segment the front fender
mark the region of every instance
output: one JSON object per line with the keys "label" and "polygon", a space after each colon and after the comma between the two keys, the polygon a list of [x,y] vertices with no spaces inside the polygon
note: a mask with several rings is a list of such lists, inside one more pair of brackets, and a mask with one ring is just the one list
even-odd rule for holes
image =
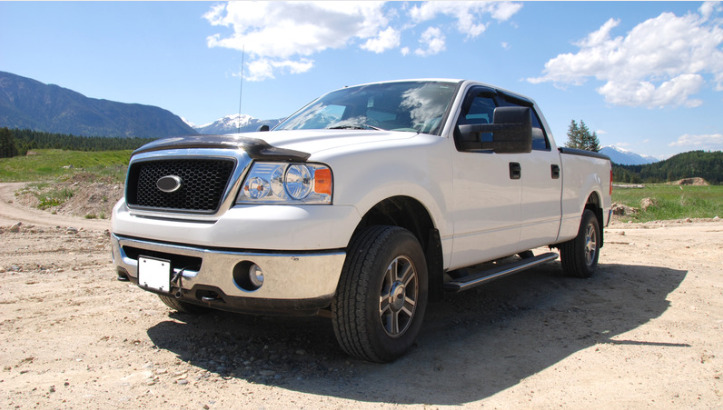
{"label": "front fender", "polygon": [[360,215],[364,215],[377,204],[391,197],[405,196],[415,199],[427,209],[434,224],[442,237],[451,236],[450,205],[448,201],[451,195],[451,169],[448,151],[448,140],[437,136],[420,134],[412,141],[392,141],[382,146],[368,148],[362,151],[336,152],[333,158],[318,158],[320,162],[329,163],[334,173],[334,205],[351,206],[356,207]]}

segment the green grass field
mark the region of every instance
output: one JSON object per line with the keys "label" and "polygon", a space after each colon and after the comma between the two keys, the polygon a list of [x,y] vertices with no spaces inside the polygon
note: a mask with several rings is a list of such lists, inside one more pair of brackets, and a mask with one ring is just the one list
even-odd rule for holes
{"label": "green grass field", "polygon": [[42,150],[33,150],[33,154],[26,156],[0,159],[0,182],[50,181],[72,177],[73,173],[80,172],[88,173],[105,178],[110,177],[119,182],[123,182],[124,180],[129,158],[132,151],[128,150],[120,151],[111,151],[89,152],[46,149]]}
{"label": "green grass field", "polygon": [[[110,180],[120,183],[124,181],[131,150],[91,152],[56,150],[35,150],[33,155],[0,159],[0,182],[47,182],[69,180],[76,174],[80,173],[93,176],[100,180]],[[612,201],[636,208],[640,208],[642,198],[653,198],[657,204],[644,211],[640,211],[634,215],[622,218],[638,222],[690,218],[711,218],[717,216],[723,217],[723,185],[715,186],[684,186],[661,184],[645,184],[643,189],[623,188],[614,188]],[[56,200],[61,201],[69,195],[64,192],[59,192]]]}
{"label": "green grass field", "polygon": [[716,216],[723,217],[723,186],[683,186],[663,184],[645,184],[643,189],[614,187],[612,201],[639,209],[641,205],[641,199],[650,198],[656,203],[645,211],[640,210],[635,215],[625,216],[622,220],[631,220],[637,222],[644,222],[654,220],[663,220],[693,218],[711,218]]}

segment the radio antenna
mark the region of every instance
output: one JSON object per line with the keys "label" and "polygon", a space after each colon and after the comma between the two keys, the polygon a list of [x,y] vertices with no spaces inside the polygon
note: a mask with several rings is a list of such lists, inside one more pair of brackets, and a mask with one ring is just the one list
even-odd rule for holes
{"label": "radio antenna", "polygon": [[237,120],[237,133],[240,133],[241,123],[242,104],[243,86],[244,73],[245,53],[245,44],[242,50],[242,52],[241,74],[240,77],[240,87],[239,104],[239,108]]}

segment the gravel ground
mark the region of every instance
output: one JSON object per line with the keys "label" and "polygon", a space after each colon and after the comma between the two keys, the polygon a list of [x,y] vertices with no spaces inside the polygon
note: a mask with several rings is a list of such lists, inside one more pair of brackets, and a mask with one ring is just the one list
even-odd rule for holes
{"label": "gravel ground", "polygon": [[110,258],[107,222],[40,213],[18,205],[0,185],[0,190],[0,285],[0,408],[349,408],[434,408],[452,406],[499,408],[723,408],[723,280],[723,223],[719,219],[610,225],[607,229],[598,274],[589,280],[562,278],[558,261],[431,304],[418,343],[407,356],[391,364],[377,365],[350,359],[337,347],[329,320],[322,318],[253,317],[220,312],[197,316],[175,313],[164,306],[157,297],[128,283],[116,281]]}

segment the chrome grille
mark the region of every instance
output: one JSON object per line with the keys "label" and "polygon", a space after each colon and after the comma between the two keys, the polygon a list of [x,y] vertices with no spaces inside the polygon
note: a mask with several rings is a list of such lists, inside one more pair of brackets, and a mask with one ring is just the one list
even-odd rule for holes
{"label": "chrome grille", "polygon": [[[129,168],[127,186],[126,199],[128,206],[132,208],[210,213],[216,212],[222,202],[224,194],[236,162],[231,159],[169,159],[165,160],[141,161],[132,163]],[[160,190],[156,184],[160,178],[170,175],[180,177],[181,185],[179,189],[174,192],[167,193]]]}

